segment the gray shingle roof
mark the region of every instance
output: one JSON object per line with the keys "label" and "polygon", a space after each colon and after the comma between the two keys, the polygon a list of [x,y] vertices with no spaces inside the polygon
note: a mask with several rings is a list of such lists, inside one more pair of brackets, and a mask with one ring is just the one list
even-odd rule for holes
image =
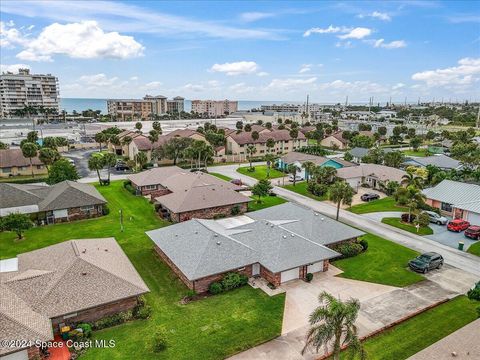
{"label": "gray shingle roof", "polygon": [[427,198],[443,202],[454,205],[454,207],[478,213],[480,213],[480,185],[464,183],[450,180],[444,180],[434,187],[423,190],[423,192]]}
{"label": "gray shingle roof", "polygon": [[410,157],[405,161],[405,165],[406,164],[420,165],[425,167],[428,165],[433,165],[438,167],[442,169],[458,169],[461,165],[460,161],[447,156],[443,154],[439,155],[435,155],[426,157]]}
{"label": "gray shingle roof", "polygon": [[365,148],[356,147],[349,150],[349,152],[352,156],[360,159],[364,157],[368,154],[369,149]]}
{"label": "gray shingle roof", "polygon": [[284,204],[246,214],[255,222],[227,229],[214,220],[200,220],[196,219],[147,232],[147,234],[154,242],[173,262],[189,280],[194,280],[210,275],[221,273],[258,262],[273,272],[285,271],[295,267],[320,261],[338,256],[339,254],[323,245],[345,240],[365,234],[360,231],[326,217],[322,217],[311,210],[291,203]]}
{"label": "gray shingle roof", "polygon": [[406,173],[405,171],[395,168],[377,164],[360,164],[359,166],[347,167],[342,168],[337,170],[337,177],[344,179],[350,179],[354,178],[370,176],[374,176],[382,181],[394,181],[401,182],[402,178]]}

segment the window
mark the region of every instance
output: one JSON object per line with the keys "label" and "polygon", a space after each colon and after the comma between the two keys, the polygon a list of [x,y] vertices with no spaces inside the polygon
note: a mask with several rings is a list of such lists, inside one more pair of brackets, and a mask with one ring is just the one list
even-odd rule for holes
{"label": "window", "polygon": [[2,167],[2,172],[5,173],[10,173],[12,169],[11,167],[4,167],[3,169]]}
{"label": "window", "polygon": [[45,167],[42,165],[37,165],[37,169],[42,169]]}
{"label": "window", "polygon": [[452,212],[452,206],[451,204],[442,202],[441,205],[441,209],[444,211],[448,212]]}
{"label": "window", "polygon": [[80,208],[81,211],[84,212],[90,212],[94,210],[96,208],[93,205],[91,206],[85,206]]}
{"label": "window", "polygon": [[157,185],[146,185],[145,187],[144,185],[144,190],[155,190],[157,189]]}

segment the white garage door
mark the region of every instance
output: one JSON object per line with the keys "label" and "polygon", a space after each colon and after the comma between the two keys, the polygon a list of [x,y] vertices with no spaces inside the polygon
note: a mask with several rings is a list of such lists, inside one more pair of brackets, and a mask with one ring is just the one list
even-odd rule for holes
{"label": "white garage door", "polygon": [[318,262],[311,265],[308,265],[307,269],[307,273],[314,273],[318,272],[323,271],[323,261],[319,262]]}
{"label": "white garage door", "polygon": [[473,225],[480,225],[480,214],[475,213],[471,212],[469,212],[466,220],[470,222]]}
{"label": "white garage door", "polygon": [[281,283],[295,279],[298,279],[299,277],[299,268],[295,268],[290,270],[282,272],[281,273]]}
{"label": "white garage door", "polygon": [[27,350],[23,350],[21,351],[20,351],[1,357],[2,360],[28,360],[28,355]]}

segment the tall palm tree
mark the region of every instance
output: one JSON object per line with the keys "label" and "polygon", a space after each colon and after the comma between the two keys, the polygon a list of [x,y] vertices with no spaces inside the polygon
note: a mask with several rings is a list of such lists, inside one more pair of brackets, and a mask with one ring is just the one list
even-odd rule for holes
{"label": "tall palm tree", "polygon": [[37,147],[36,143],[26,142],[21,146],[22,153],[24,157],[29,158],[31,171],[32,177],[34,177],[34,174],[32,160],[33,157],[37,156],[38,147]]}
{"label": "tall palm tree", "polygon": [[88,160],[88,166],[89,170],[98,172],[97,173],[97,175],[99,179],[99,182],[101,182],[100,171],[104,166],[103,157],[101,154],[97,153],[93,153]]}
{"label": "tall palm tree", "polygon": [[423,178],[415,174],[411,173],[408,173],[402,176],[402,178],[401,183],[406,187],[413,186],[419,189],[423,189],[423,182],[424,182]]}
{"label": "tall palm tree", "polygon": [[107,135],[103,132],[99,132],[97,133],[96,133],[94,138],[95,140],[99,145],[99,150],[101,153],[102,149],[102,143],[106,143],[107,139]]}
{"label": "tall palm tree", "polygon": [[148,161],[147,155],[142,151],[141,151],[135,155],[134,159],[138,169],[141,170],[143,167]]}
{"label": "tall palm tree", "polygon": [[311,177],[315,170],[316,166],[316,164],[310,161],[306,161],[302,164],[302,168],[305,169],[305,173],[307,182],[308,183]]}
{"label": "tall palm tree", "polygon": [[257,151],[256,146],[251,144],[247,146],[246,150],[250,165],[251,170],[252,168],[252,157]]}
{"label": "tall palm tree", "polygon": [[207,144],[206,145],[203,150],[203,154],[202,154],[204,161],[204,167],[207,172],[208,172],[207,165],[209,160],[211,160],[215,153],[213,148],[211,145]]}
{"label": "tall palm tree", "polygon": [[293,186],[296,186],[296,176],[299,171],[300,171],[299,167],[294,164],[289,164],[287,167],[287,173],[293,175]]}
{"label": "tall palm tree", "polygon": [[103,155],[103,165],[107,167],[108,181],[110,181],[110,168],[116,165],[116,159],[117,161],[115,154],[109,152]]}
{"label": "tall palm tree", "polygon": [[332,185],[329,190],[329,200],[337,204],[336,220],[338,221],[339,217],[340,204],[350,205],[352,201],[353,195],[353,190],[348,183],[342,181],[338,181]]}
{"label": "tall palm tree", "polygon": [[47,169],[47,173],[49,173],[49,168],[53,163],[59,159],[60,159],[60,156],[57,150],[51,148],[45,147],[40,149],[39,154],[39,158],[46,167]]}
{"label": "tall palm tree", "polygon": [[332,343],[333,360],[339,360],[342,346],[350,346],[354,355],[359,354],[361,360],[366,359],[366,353],[358,337],[358,329],[355,324],[360,307],[360,302],[356,299],[350,299],[344,302],[328,293],[324,291],[318,297],[321,306],[317,307],[310,315],[309,323],[311,327],[308,332],[306,343],[302,351],[302,356],[308,348],[313,347],[317,353],[323,345],[327,350]]}
{"label": "tall palm tree", "polygon": [[155,130],[150,130],[148,138],[150,142],[150,149],[151,159],[153,163],[154,154],[153,149],[155,141],[156,143],[159,139],[159,133]]}
{"label": "tall palm tree", "polygon": [[264,157],[265,162],[266,160],[267,169],[266,174],[268,179],[270,176],[270,172],[272,165],[273,164],[275,160],[275,156],[273,154],[267,153]]}

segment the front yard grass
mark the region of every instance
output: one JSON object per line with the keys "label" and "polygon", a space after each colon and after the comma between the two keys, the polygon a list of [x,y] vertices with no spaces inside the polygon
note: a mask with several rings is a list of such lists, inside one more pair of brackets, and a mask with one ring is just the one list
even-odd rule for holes
{"label": "front yard grass", "polygon": [[254,196],[250,197],[253,199],[248,205],[248,211],[255,211],[259,210],[273,206],[282,204],[288,201],[278,196],[269,196],[261,197],[261,202],[257,204],[258,197]]}
{"label": "front yard grass", "polygon": [[407,156],[412,156],[421,157],[425,157],[430,155],[427,150],[428,149],[420,149],[416,151],[412,150],[407,150],[401,151]]}
{"label": "front yard grass", "polygon": [[209,172],[209,175],[211,175],[226,181],[229,182],[233,179],[225,175],[218,173],[213,172]]}
{"label": "front yard grass", "polygon": [[474,255],[479,256],[480,256],[480,240],[470,246],[467,251],[468,252]]}
{"label": "front yard grass", "polygon": [[[246,286],[236,290],[184,305],[180,305],[181,298],[187,294],[188,290],[173,272],[154,254],[151,240],[146,236],[145,231],[168,225],[155,215],[153,205],[143,198],[133,196],[124,189],[120,180],[107,187],[97,187],[107,200],[110,210],[110,214],[101,218],[34,228],[26,232],[24,241],[16,241],[14,232],[0,232],[0,258],[11,258],[20,253],[40,248],[71,239],[115,237],[151,291],[145,296],[153,311],[150,319],[134,321],[114,327],[94,332],[93,339],[113,339],[116,343],[115,347],[107,349],[95,348],[89,349],[82,359],[159,359],[222,359],[280,335],[285,298],[284,294],[270,297],[260,290]],[[168,347],[163,353],[155,353],[152,349],[152,338],[156,329],[161,326],[167,329]],[[120,232],[119,209],[123,209],[125,232]]]}
{"label": "front yard grass", "polygon": [[318,196],[314,195],[307,190],[307,183],[308,182],[305,181],[301,182],[297,182],[295,186],[292,184],[284,185],[283,188],[295,192],[299,194],[319,201],[323,201],[328,199],[328,193],[322,196]]}
{"label": "front yard grass", "polygon": [[419,255],[419,253],[380,237],[372,234],[366,234],[360,238],[367,240],[369,245],[368,250],[354,257],[334,261],[333,265],[344,271],[340,276],[346,278],[400,287],[404,287],[415,283],[424,280],[424,277],[407,269],[408,261]]}
{"label": "front yard grass", "polygon": [[429,235],[433,234],[433,230],[428,226],[420,227],[417,233],[417,230],[415,226],[416,225],[407,224],[401,221],[401,218],[393,217],[386,217],[381,220],[381,222],[389,225],[409,232],[412,233],[420,235]]}
{"label": "front yard grass", "polygon": [[255,171],[250,172],[249,170],[249,166],[244,167],[240,167],[236,170],[241,174],[257,179],[257,180],[268,179],[280,178],[287,175],[282,172],[273,168],[270,169],[270,175],[267,179],[267,166],[265,165],[257,165],[253,164]]}
{"label": "front yard grass", "polygon": [[353,206],[347,209],[354,213],[358,214],[362,214],[375,212],[396,211],[405,211],[407,208],[396,205],[394,198],[390,197],[384,197],[386,198],[375,200]]}
{"label": "front yard grass", "polygon": [[[473,321],[477,318],[476,308],[480,305],[480,302],[469,299],[463,295],[450,300],[447,302],[428,310],[401,323],[382,333],[367,340],[363,343],[369,359],[382,359],[401,360],[406,359],[459,329]],[[342,360],[348,358],[347,352],[343,352],[341,356]]]}

